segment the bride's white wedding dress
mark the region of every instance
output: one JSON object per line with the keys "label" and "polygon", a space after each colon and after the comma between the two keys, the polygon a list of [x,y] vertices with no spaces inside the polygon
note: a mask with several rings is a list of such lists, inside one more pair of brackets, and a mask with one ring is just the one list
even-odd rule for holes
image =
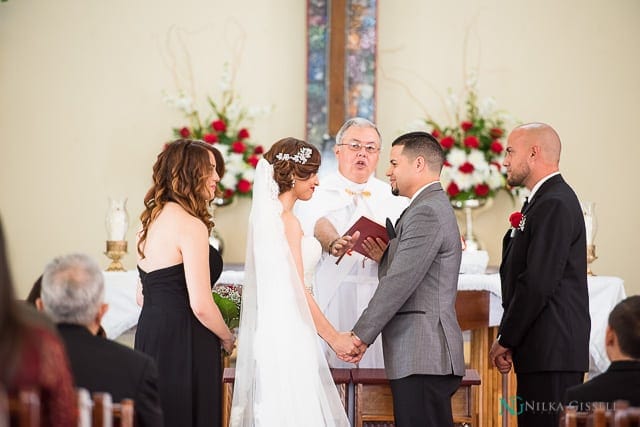
{"label": "bride's white wedding dress", "polygon": [[[253,193],[253,202],[249,223],[242,308],[238,341],[235,383],[230,423],[231,427],[262,426],[268,427],[279,426],[331,426],[348,427],[349,423],[322,351],[305,296],[304,284],[300,282],[286,238],[281,218],[282,206],[277,197],[279,189],[273,179],[273,168],[267,161],[263,159],[257,164]],[[321,248],[316,240],[309,236],[301,241],[306,286],[312,286],[313,269],[320,255]]]}

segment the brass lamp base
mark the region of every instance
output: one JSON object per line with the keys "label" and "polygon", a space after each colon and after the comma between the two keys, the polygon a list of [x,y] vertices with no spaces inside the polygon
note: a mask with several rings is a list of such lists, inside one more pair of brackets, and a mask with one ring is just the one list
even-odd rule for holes
{"label": "brass lamp base", "polygon": [[120,271],[122,272],[127,271],[124,267],[120,261],[123,256],[127,253],[127,241],[121,240],[123,241],[106,241],[106,252],[103,253],[112,260],[111,264],[107,267],[106,271]]}
{"label": "brass lamp base", "polygon": [[589,276],[593,276],[597,275],[593,273],[591,269],[591,263],[597,259],[598,258],[596,255],[595,249],[595,245],[587,245],[587,273]]}

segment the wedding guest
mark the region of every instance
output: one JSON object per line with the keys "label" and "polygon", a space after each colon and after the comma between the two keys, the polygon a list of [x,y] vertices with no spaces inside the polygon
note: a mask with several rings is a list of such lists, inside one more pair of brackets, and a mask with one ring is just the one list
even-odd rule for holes
{"label": "wedding guest", "polygon": [[503,239],[503,254],[500,272],[504,313],[499,328],[499,334],[490,351],[490,358],[502,373],[508,373],[514,365],[517,380],[517,394],[527,408],[518,415],[518,426],[557,426],[559,421],[559,408],[567,388],[582,383],[584,374],[589,369],[589,349],[590,323],[586,257],[586,233],[583,215],[577,196],[559,173],[561,146],[560,138],[553,128],[543,123],[529,123],[515,128],[508,137],[504,165],[507,170],[507,183],[513,187],[524,186],[530,190],[530,194],[522,209],[522,219],[519,226],[508,230]]}
{"label": "wedding guest", "polygon": [[67,427],[77,424],[77,398],[67,356],[63,344],[48,320],[22,302],[16,301],[10,274],[2,225],[0,221],[0,382],[11,395],[22,389],[32,388],[39,391],[41,408],[41,426]]}
{"label": "wedding guest", "polygon": [[[42,303],[38,301],[42,300],[41,299],[42,281],[43,276],[41,274],[36,280],[32,286],[28,295],[25,301],[29,304],[34,307],[38,307],[38,305]],[[98,330],[96,334],[97,336],[106,337],[106,332],[100,324]]]}
{"label": "wedding guest", "polygon": [[609,316],[605,339],[605,346],[607,355],[611,362],[607,371],[583,384],[571,387],[566,391],[564,401],[567,404],[585,408],[592,402],[603,402],[612,403],[618,400],[627,400],[631,406],[640,406],[640,294],[625,299],[616,305]]}
{"label": "wedding guest", "polygon": [[[375,124],[363,118],[353,118],[346,121],[336,135],[334,150],[339,169],[323,179],[312,199],[296,204],[296,210],[306,235],[315,235],[325,250],[317,268],[314,293],[320,307],[329,320],[339,330],[349,330],[367,305],[378,285],[378,261],[386,247],[383,242],[369,242],[371,254],[367,257],[356,252],[342,258],[339,264],[334,263],[347,247],[349,239],[341,237],[358,218],[366,216],[383,225],[388,218],[394,223],[408,203],[407,197],[396,197],[392,194],[390,185],[374,176],[381,150],[381,136]],[[384,368],[381,339],[375,339],[358,365],[364,368]],[[348,368],[354,365],[341,361],[329,347],[325,345],[325,354],[331,367],[338,368]]]}
{"label": "wedding guest", "polygon": [[209,234],[214,225],[208,207],[216,194],[221,160],[214,153],[215,148],[201,141],[179,140],[169,144],[158,156],[153,168],[152,185],[144,199],[145,208],[141,215],[142,228],[138,235],[138,269],[140,276],[137,300],[142,307],[135,339],[135,348],[151,356],[157,363],[159,374],[159,389],[166,426],[219,426],[221,422],[221,395],[222,385],[221,344],[227,352],[232,353],[235,340],[212,297],[211,288],[222,272],[222,259],[219,253],[209,245]]}
{"label": "wedding guest", "polygon": [[90,392],[109,392],[115,403],[127,398],[134,400],[136,425],[154,427],[163,425],[162,411],[160,405],[157,383],[158,373],[154,362],[149,356],[97,335],[100,325],[100,321],[109,307],[104,302],[104,276],[98,264],[88,256],[83,254],[72,254],[54,259],[46,266],[42,282],[42,297],[37,300],[38,307],[45,312],[56,322],[58,330],[65,343],[76,385],[86,389]]}

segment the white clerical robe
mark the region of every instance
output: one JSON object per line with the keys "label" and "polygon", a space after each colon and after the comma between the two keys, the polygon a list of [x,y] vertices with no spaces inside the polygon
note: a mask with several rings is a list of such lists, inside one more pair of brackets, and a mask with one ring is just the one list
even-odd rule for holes
{"label": "white clerical robe", "polygon": [[[315,224],[319,218],[326,217],[341,235],[361,216],[366,216],[384,226],[387,217],[394,223],[410,201],[406,198],[393,195],[388,184],[372,176],[366,184],[357,184],[348,180],[337,172],[322,179],[311,200],[296,203],[296,213],[302,225],[305,235],[312,235]],[[320,307],[334,327],[340,331],[350,331],[368,304],[378,284],[377,263],[354,251],[351,255],[345,255],[339,265],[334,264],[338,259],[324,252],[316,270],[314,294]],[[384,363],[380,336],[369,347],[359,365],[364,368],[384,368]],[[329,346],[325,345],[325,354],[330,366],[336,368],[354,366],[338,359]]]}

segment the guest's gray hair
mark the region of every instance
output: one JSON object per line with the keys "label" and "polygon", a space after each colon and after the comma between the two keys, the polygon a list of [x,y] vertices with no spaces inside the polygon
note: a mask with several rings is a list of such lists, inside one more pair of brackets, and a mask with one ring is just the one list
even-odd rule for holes
{"label": "guest's gray hair", "polygon": [[342,143],[342,141],[344,134],[349,128],[353,126],[363,128],[373,128],[376,132],[381,141],[381,135],[377,127],[374,123],[367,119],[359,117],[355,117],[347,120],[342,126],[339,130],[336,136],[335,142],[338,144]]}
{"label": "guest's gray hair", "polygon": [[41,297],[45,312],[50,315],[54,322],[85,325],[89,325],[94,321],[104,297],[104,279],[102,271],[96,262],[89,256],[82,254],[71,254],[55,258],[46,266],[43,276]]}

